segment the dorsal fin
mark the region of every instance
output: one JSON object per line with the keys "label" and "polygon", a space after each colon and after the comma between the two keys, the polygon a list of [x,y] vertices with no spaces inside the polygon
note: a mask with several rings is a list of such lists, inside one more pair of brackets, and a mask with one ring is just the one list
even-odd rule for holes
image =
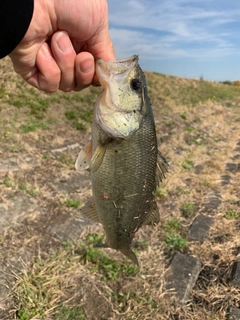
{"label": "dorsal fin", "polygon": [[159,223],[160,221],[160,216],[156,201],[153,201],[150,208],[149,212],[148,212],[144,221],[143,224],[144,225],[154,224],[155,225]]}
{"label": "dorsal fin", "polygon": [[158,187],[162,181],[165,177],[165,173],[169,171],[168,170],[169,165],[166,159],[158,149],[157,159],[156,174],[156,183]]}

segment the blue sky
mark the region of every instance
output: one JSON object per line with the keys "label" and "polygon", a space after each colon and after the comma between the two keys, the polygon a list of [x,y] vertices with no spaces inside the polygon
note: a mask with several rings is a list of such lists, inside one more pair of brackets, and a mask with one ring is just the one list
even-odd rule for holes
{"label": "blue sky", "polygon": [[230,80],[240,80],[240,0],[108,0],[109,10],[110,32],[115,48],[115,52],[118,59],[125,58],[135,53],[139,55],[141,67],[147,71],[153,71],[188,78],[198,78],[202,77],[207,80],[219,81]]}

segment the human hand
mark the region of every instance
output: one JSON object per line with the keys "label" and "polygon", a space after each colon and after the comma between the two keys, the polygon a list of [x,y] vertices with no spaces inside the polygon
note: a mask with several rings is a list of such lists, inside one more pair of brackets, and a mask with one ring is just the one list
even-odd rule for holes
{"label": "human hand", "polygon": [[98,57],[107,60],[115,60],[113,46],[109,35],[107,1],[105,0],[35,0],[33,17],[27,32],[23,39],[10,55],[15,71],[21,75],[29,84],[41,90],[48,92],[53,92],[59,89],[65,91],[76,90],[80,90],[92,84],[98,84],[98,79],[96,79],[94,59]]}

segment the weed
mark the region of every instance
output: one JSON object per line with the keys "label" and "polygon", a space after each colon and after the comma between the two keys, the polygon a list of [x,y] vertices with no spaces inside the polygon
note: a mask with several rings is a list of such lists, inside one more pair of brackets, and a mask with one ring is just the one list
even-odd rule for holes
{"label": "weed", "polygon": [[34,189],[35,188],[29,187],[27,183],[22,182],[22,183],[19,184],[19,190],[23,191],[27,191],[25,192],[32,197],[35,197],[37,194],[36,190]]}
{"label": "weed", "polygon": [[8,147],[8,150],[12,152],[17,153],[21,152],[25,150],[24,147],[20,146],[22,145],[13,146],[15,145]]}
{"label": "weed", "polygon": [[168,233],[165,239],[166,244],[170,245],[171,246],[173,250],[177,250],[184,249],[187,247],[188,243],[186,239],[179,235],[175,235],[171,233],[169,235]]}
{"label": "weed", "polygon": [[72,126],[76,129],[82,131],[86,131],[87,129],[86,125],[83,124],[79,122],[73,122]]}
{"label": "weed", "polygon": [[180,224],[178,220],[169,220],[164,226],[164,231],[167,232],[172,232],[176,230],[179,230]]}
{"label": "weed", "polygon": [[196,209],[194,203],[188,202],[187,203],[183,203],[180,208],[181,214],[186,218],[193,216],[193,213],[194,215]]}
{"label": "weed", "polygon": [[201,182],[203,186],[209,187],[211,185],[211,181],[209,180],[204,180]]}
{"label": "weed", "polygon": [[93,248],[87,248],[86,253],[86,262],[89,269],[93,272],[97,271],[100,273],[102,281],[114,281],[118,280],[120,276],[134,275],[137,271],[137,266],[136,266],[131,263],[128,266],[128,262],[123,264],[119,264],[119,262],[115,260],[110,259],[105,253],[101,252],[97,249]]}
{"label": "weed", "polygon": [[79,200],[75,199],[67,199],[65,202],[65,203],[67,207],[72,207],[77,208],[83,203]]}
{"label": "weed", "polygon": [[98,271],[100,273],[102,281],[114,281],[118,280],[120,276],[134,275],[137,271],[137,266],[133,265],[132,263],[127,261],[123,264],[119,264],[119,262],[111,259],[102,251],[93,247],[88,245],[97,245],[103,242],[103,235],[95,234],[90,233],[86,239],[87,247],[80,243],[79,246],[78,251],[81,255],[82,259],[90,271],[94,272]]}
{"label": "weed", "polygon": [[77,118],[77,116],[75,112],[73,111],[67,111],[66,110],[65,115],[68,121],[69,120],[73,120]]}
{"label": "weed", "polygon": [[49,129],[49,127],[47,123],[40,122],[35,120],[32,120],[34,121],[27,123],[29,124],[23,124],[19,126],[21,127],[19,127],[22,132],[25,133],[31,132],[36,130],[37,129],[41,128],[42,129]]}
{"label": "weed", "polygon": [[20,183],[19,188],[19,189],[23,191],[27,189],[27,184],[25,183]]}
{"label": "weed", "polygon": [[175,121],[172,121],[168,120],[170,121],[166,121],[163,123],[167,126],[171,126],[176,124]]}
{"label": "weed", "polygon": [[88,245],[96,245],[103,242],[104,236],[104,235],[92,233],[89,233],[86,238],[86,241]]}
{"label": "weed", "polygon": [[232,210],[228,210],[230,211],[227,211],[225,215],[227,217],[225,218],[232,219],[238,219],[239,215],[238,213]]}
{"label": "weed", "polygon": [[36,197],[37,193],[37,191],[33,188],[29,188],[25,191],[27,191],[27,195],[28,194],[32,197]]}
{"label": "weed", "polygon": [[4,88],[0,87],[0,97],[1,99],[5,97],[3,96],[5,96],[6,92]]}
{"label": "weed", "polygon": [[184,127],[184,130],[188,132],[192,132],[193,130],[193,128],[189,126],[188,127]]}
{"label": "weed", "polygon": [[165,238],[165,243],[170,246],[173,250],[177,250],[184,249],[186,248],[188,244],[187,240],[180,235],[180,224],[178,220],[170,220],[162,227],[164,227],[164,231],[166,235]]}
{"label": "weed", "polygon": [[165,197],[167,196],[167,192],[163,189],[165,188],[159,187],[157,187],[156,190],[156,196],[160,198]]}
{"label": "weed", "polygon": [[6,177],[3,182],[4,183],[6,187],[11,188],[13,187],[13,182],[10,178]]}
{"label": "weed", "polygon": [[55,311],[55,319],[58,320],[84,320],[85,318],[85,316],[83,310],[81,306],[77,307],[70,307],[65,304],[60,305]]}
{"label": "weed", "polygon": [[68,251],[72,248],[72,242],[68,240],[64,241],[63,240],[62,244],[65,250]]}
{"label": "weed", "polygon": [[83,113],[80,114],[80,118],[86,122],[89,123],[93,122],[92,121],[93,113],[93,109],[89,109]]}
{"label": "weed", "polygon": [[187,170],[191,170],[193,168],[194,164],[195,163],[191,160],[186,160],[182,163],[182,167]]}
{"label": "weed", "polygon": [[180,114],[179,116],[183,119],[186,120],[187,118],[188,117],[184,114]]}
{"label": "weed", "polygon": [[186,188],[177,188],[177,192],[178,192],[182,194],[189,194],[190,192],[190,190]]}

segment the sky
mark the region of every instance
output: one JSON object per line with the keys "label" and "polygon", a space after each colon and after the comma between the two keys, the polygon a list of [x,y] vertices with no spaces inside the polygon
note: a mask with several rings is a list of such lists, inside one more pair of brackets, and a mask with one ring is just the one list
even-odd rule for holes
{"label": "sky", "polygon": [[108,0],[110,33],[114,44],[117,59],[127,58],[133,54],[138,54],[140,64],[143,70],[156,72],[188,78],[211,80],[211,81],[240,80],[240,0]]}

